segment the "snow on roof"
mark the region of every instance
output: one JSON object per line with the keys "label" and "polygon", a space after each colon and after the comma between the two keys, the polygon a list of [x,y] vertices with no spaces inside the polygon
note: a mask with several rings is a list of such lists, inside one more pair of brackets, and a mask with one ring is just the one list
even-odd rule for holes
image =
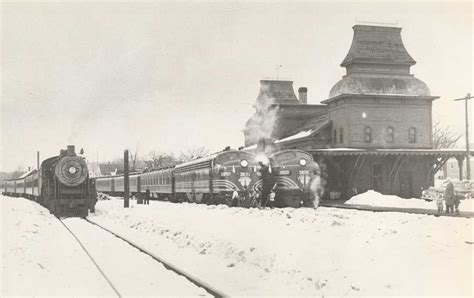
{"label": "snow on roof", "polygon": [[[207,156],[196,158],[186,162],[176,165],[176,169],[179,169],[188,166],[200,163],[205,162],[212,160],[218,156],[220,154],[224,152],[220,152],[218,153],[214,153]],[[230,151],[225,151],[228,152]]]}
{"label": "snow on roof", "polygon": [[257,149],[257,144],[256,144],[243,148],[244,152],[246,150],[252,150]]}
{"label": "snow on roof", "polygon": [[311,129],[310,130],[302,131],[299,132],[291,136],[275,141],[275,143],[278,143],[293,140],[302,138],[310,136],[316,130]]}
{"label": "snow on roof", "polygon": [[38,171],[36,169],[32,169],[34,170],[31,170],[27,172],[20,176],[20,177],[14,179],[22,179],[35,173],[36,172]]}

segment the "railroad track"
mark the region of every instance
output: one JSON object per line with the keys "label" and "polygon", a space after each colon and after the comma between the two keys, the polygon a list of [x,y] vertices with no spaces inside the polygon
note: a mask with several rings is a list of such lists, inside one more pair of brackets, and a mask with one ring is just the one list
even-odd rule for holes
{"label": "railroad track", "polygon": [[[126,243],[140,252],[145,255],[152,258],[156,262],[162,264],[171,274],[183,277],[190,283],[199,288],[201,288],[207,293],[204,293],[216,297],[227,297],[229,296],[222,291],[186,271],[179,268],[170,262],[160,257],[130,240],[125,238],[102,226],[101,225],[87,219],[80,219],[81,222],[86,222],[91,226],[98,228],[102,231],[117,238],[117,241],[125,242]],[[114,282],[114,277],[111,277],[104,268],[100,265],[100,259],[97,259],[90,251],[87,244],[84,244],[83,237],[78,236],[73,227],[68,226],[68,223],[60,219],[59,220],[61,223],[78,243],[91,260],[101,274],[119,298],[136,294],[131,292],[127,293],[121,289],[121,282]],[[117,262],[121,262],[120,258]],[[114,244],[113,250],[116,246]]]}

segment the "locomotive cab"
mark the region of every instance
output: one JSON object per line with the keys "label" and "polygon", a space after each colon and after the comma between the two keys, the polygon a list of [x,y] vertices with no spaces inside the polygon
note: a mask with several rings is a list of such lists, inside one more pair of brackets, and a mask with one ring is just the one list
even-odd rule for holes
{"label": "locomotive cab", "polygon": [[319,175],[319,167],[310,154],[300,150],[284,150],[279,152],[275,153],[270,156],[269,175],[268,182],[264,184],[269,185],[268,187],[274,188],[276,193],[275,204],[280,207],[297,207],[306,206],[311,207],[315,195],[315,186],[312,185],[317,175]]}

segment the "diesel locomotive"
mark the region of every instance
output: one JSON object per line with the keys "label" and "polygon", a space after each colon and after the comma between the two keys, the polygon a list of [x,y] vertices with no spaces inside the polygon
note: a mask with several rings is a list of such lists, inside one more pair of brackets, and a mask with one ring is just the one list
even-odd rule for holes
{"label": "diesel locomotive", "polygon": [[[245,197],[256,187],[255,183],[258,179],[258,165],[253,154],[245,151],[230,150],[221,152],[170,167],[155,169],[138,174],[130,174],[130,191],[132,195],[142,194],[149,189],[150,195],[154,198],[176,202],[190,202],[212,204],[230,204],[232,194],[235,190]],[[95,178],[97,191],[102,193],[124,195],[124,177],[121,175]]]}
{"label": "diesel locomotive", "polygon": [[94,212],[97,199],[94,180],[89,179],[89,175],[88,168],[83,157],[77,155],[73,146],[67,146],[67,150],[62,150],[58,156],[50,157],[42,162],[39,170],[33,170],[18,178],[7,180],[4,183],[3,194],[11,196],[24,197],[38,202],[56,216],[61,217],[83,217],[87,216],[89,211]]}
{"label": "diesel locomotive", "polygon": [[292,149],[288,150],[284,150],[274,153],[269,156],[270,163],[268,169],[267,179],[263,180],[263,195],[269,192],[272,187],[275,191],[276,195],[275,200],[275,205],[279,207],[293,207],[295,208],[303,206],[308,207],[314,207],[315,196],[320,196],[319,192],[320,186],[314,184],[318,182],[315,178],[320,175],[320,170],[318,165],[313,159],[312,155],[301,150]]}
{"label": "diesel locomotive", "polygon": [[[276,193],[276,202],[278,207],[289,207],[312,206],[312,184],[319,173],[319,167],[310,154],[299,150],[286,150],[274,153],[263,161],[257,158],[255,154],[244,151],[231,150],[221,152],[170,167],[155,169],[139,173],[130,174],[130,194],[135,195],[141,195],[148,190],[153,198],[175,202],[190,202],[210,204],[232,204],[232,192],[237,191],[241,197],[248,197],[252,191],[259,191],[264,199],[273,187]],[[115,195],[124,195],[124,179],[123,175],[96,178],[96,187],[98,192]]]}

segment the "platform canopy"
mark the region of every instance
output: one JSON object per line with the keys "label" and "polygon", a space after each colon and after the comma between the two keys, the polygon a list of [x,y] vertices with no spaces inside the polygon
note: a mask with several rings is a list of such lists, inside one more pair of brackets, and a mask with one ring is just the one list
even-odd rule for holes
{"label": "platform canopy", "polygon": [[[346,148],[329,148],[325,149],[318,149],[306,150],[313,154],[330,155],[334,156],[339,155],[339,156],[356,155],[413,155],[436,156],[445,155],[451,157],[461,157],[466,155],[466,150],[454,149],[368,149]],[[470,152],[470,155],[474,156],[474,152]]]}

